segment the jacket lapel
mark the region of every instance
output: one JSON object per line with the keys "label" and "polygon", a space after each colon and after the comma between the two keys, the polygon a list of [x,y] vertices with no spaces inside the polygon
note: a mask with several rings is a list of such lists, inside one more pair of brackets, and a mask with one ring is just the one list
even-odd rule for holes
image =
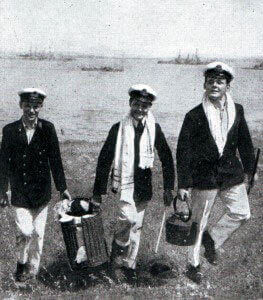
{"label": "jacket lapel", "polygon": [[[203,106],[201,106],[201,114],[200,114],[202,118],[205,125],[205,129],[207,132],[209,137],[209,141],[213,147],[214,149],[218,154],[219,157],[219,154],[217,146],[213,137],[210,130],[208,121],[204,111]],[[234,129],[238,122],[238,112],[236,108],[236,113],[235,120],[232,126],[228,132],[227,137],[227,138],[223,152],[223,154],[226,148],[227,148],[228,144],[231,140],[234,132]]]}
{"label": "jacket lapel", "polygon": [[18,135],[19,141],[23,144],[27,145],[28,143],[25,129],[22,122],[22,118],[21,118],[18,123]]}
{"label": "jacket lapel", "polygon": [[41,135],[42,128],[42,124],[41,120],[38,119],[37,125],[35,131],[31,140],[29,144],[29,145],[37,143],[38,140],[40,135]]}
{"label": "jacket lapel", "polygon": [[238,123],[239,115],[238,116],[238,111],[236,108],[236,114],[234,122],[232,126],[228,132],[227,137],[226,143],[225,146],[224,150],[225,149],[226,149],[228,144],[231,140],[234,133],[234,130]]}
{"label": "jacket lapel", "polygon": [[205,113],[202,105],[201,104],[200,115],[202,122],[203,120],[204,125],[204,129],[206,133],[208,138],[208,142],[211,144],[212,148],[212,150],[216,152],[219,157],[219,152],[215,141],[210,130],[209,124]]}

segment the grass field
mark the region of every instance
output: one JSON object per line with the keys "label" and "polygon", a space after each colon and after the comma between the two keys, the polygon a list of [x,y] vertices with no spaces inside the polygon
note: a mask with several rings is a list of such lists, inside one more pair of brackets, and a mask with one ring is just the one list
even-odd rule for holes
{"label": "grass field", "polygon": [[[35,86],[42,88],[49,94],[40,116],[55,123],[61,145],[62,154],[68,186],[72,196],[91,196],[98,154],[107,133],[112,123],[118,121],[128,108],[127,90],[131,85],[139,82],[148,84],[157,90],[159,97],[153,107],[154,114],[169,140],[174,156],[176,149],[176,141],[185,113],[200,102],[203,85],[202,66],[168,65],[157,64],[157,60],[140,59],[81,58],[68,61],[17,59],[0,59],[0,73],[3,79],[0,83],[0,129],[7,123],[20,117],[21,112],[18,108],[17,91],[24,87]],[[214,268],[202,258],[202,268],[206,278],[200,286],[191,283],[184,275],[186,260],[186,248],[173,246],[166,243],[164,232],[160,245],[158,254],[153,254],[163,213],[161,164],[156,160],[153,177],[154,195],[152,201],[147,210],[140,249],[138,257],[139,285],[136,289],[124,284],[120,286],[109,286],[108,283],[93,275],[73,274],[69,268],[60,226],[53,215],[53,206],[59,200],[58,193],[54,190],[48,218],[39,279],[37,283],[27,290],[17,290],[11,277],[15,269],[16,260],[14,251],[15,235],[11,208],[0,210],[1,219],[0,254],[0,299],[27,299],[31,298],[54,299],[146,299],[182,298],[187,299],[235,298],[258,299],[263,297],[262,277],[263,271],[262,202],[263,162],[260,157],[259,174],[259,181],[250,195],[252,217],[224,246],[225,253],[221,255],[221,264]],[[263,73],[259,70],[241,69],[255,64],[236,64],[236,77],[233,83],[233,95],[235,100],[243,104],[256,148],[263,144],[262,98],[262,83]],[[110,193],[103,200],[103,218],[107,243],[110,248],[115,220],[117,198]],[[173,262],[173,278],[167,279],[152,277],[149,271],[150,262],[159,258]],[[114,68],[124,68],[123,72],[84,72],[80,70],[83,65],[89,68],[107,66]],[[211,224],[222,214],[222,207],[219,200],[211,217]]]}
{"label": "grass field", "polygon": [[[126,284],[109,286],[108,283],[93,275],[74,274],[69,270],[65,248],[60,227],[53,214],[53,207],[58,198],[58,194],[54,191],[49,213],[39,279],[30,289],[19,290],[15,287],[12,277],[16,262],[14,251],[15,236],[12,221],[12,212],[11,208],[1,210],[0,265],[0,289],[1,299],[30,299],[125,299],[171,299],[180,298],[189,299],[233,298],[258,299],[263,297],[262,277],[263,271],[263,254],[262,223],[263,195],[261,187],[263,182],[262,159],[260,157],[259,181],[252,191],[250,198],[252,217],[224,246],[225,252],[220,254],[220,265],[212,268],[202,257],[202,266],[205,279],[199,287],[184,277],[186,261],[186,248],[173,246],[166,243],[164,233],[161,241],[158,254],[153,254],[163,211],[162,194],[162,180],[160,163],[156,160],[154,171],[154,196],[147,212],[138,259],[139,285],[136,289]],[[103,143],[69,142],[60,143],[68,185],[72,196],[91,195],[94,180],[97,157]],[[109,248],[110,248],[116,212],[116,198],[110,193],[104,199],[102,207],[105,232]],[[149,265],[152,259],[164,258],[173,263],[173,278],[166,279],[152,277],[149,271]],[[222,212],[220,201],[216,202],[210,223],[215,222]],[[262,135],[256,131],[253,135],[255,146],[262,146]],[[169,143],[175,156],[176,139],[169,139]],[[171,213],[172,208],[168,208]]]}

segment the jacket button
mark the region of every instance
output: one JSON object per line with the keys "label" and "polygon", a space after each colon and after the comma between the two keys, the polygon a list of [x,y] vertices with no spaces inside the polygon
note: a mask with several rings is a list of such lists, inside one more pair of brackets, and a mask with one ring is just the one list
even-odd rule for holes
{"label": "jacket button", "polygon": [[26,155],[23,155],[23,158],[26,158]]}
{"label": "jacket button", "polygon": [[24,182],[24,185],[28,184],[26,183],[28,182]]}
{"label": "jacket button", "polygon": [[27,164],[23,164],[24,168],[26,165]]}
{"label": "jacket button", "polygon": [[40,164],[42,164],[42,161],[39,161]]}
{"label": "jacket button", "polygon": [[26,173],[23,173],[23,176],[26,176]]}

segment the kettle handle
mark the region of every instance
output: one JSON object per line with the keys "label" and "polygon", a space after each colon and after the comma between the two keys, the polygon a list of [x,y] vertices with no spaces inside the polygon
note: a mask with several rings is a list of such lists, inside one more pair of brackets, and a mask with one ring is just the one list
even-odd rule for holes
{"label": "kettle handle", "polygon": [[174,211],[175,213],[179,218],[180,220],[184,222],[188,222],[191,218],[192,214],[192,210],[188,199],[186,198],[185,197],[185,201],[187,205],[189,212],[189,213],[187,216],[186,214],[182,212],[178,212],[176,204],[177,204],[178,197],[176,195],[173,202]]}

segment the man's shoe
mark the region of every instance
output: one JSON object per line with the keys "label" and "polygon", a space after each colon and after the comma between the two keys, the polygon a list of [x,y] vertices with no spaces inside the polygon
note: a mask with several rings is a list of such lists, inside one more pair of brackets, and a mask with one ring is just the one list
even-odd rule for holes
{"label": "man's shoe", "polygon": [[123,267],[123,269],[125,274],[126,280],[130,285],[134,286],[134,287],[138,285],[138,277],[137,273],[135,269],[127,268],[128,267]]}
{"label": "man's shoe", "polygon": [[24,264],[17,262],[17,265],[16,270],[14,276],[16,281],[19,281],[20,277],[22,276],[26,269],[26,264]]}
{"label": "man's shoe", "polygon": [[127,255],[128,250],[128,246],[123,247],[117,244],[115,240],[113,240],[112,244],[112,248],[110,257],[110,261],[111,265],[113,265],[117,266],[117,265],[121,267],[122,266],[122,262],[123,258]]}
{"label": "man's shoe", "polygon": [[125,275],[122,269],[122,268],[117,267],[113,265],[111,265],[109,271],[110,278],[112,279],[114,283],[118,285],[124,282],[125,280]]}
{"label": "man's shoe", "polygon": [[208,231],[205,231],[203,235],[202,242],[203,245],[205,249],[204,257],[206,258],[209,263],[213,265],[217,265],[218,263],[218,257],[215,249],[215,245],[214,241]]}
{"label": "man's shoe", "polygon": [[15,279],[17,282],[21,282],[21,283],[25,282],[29,280],[34,281],[36,279],[36,275],[30,272],[30,267],[29,263],[22,264],[22,263],[17,262],[17,266],[15,274]]}
{"label": "man's shoe", "polygon": [[123,259],[127,253],[128,250],[128,246],[124,247],[121,246],[117,244],[115,240],[113,240],[112,245],[111,253],[110,257],[109,272],[110,276],[115,283],[116,284],[120,284],[125,281],[125,276],[122,267],[123,263]]}
{"label": "man's shoe", "polygon": [[29,263],[22,264],[18,262],[17,265],[16,271],[14,275],[15,284],[19,289],[23,289],[27,288],[36,282],[36,275],[30,272],[30,267]]}
{"label": "man's shoe", "polygon": [[95,273],[95,277],[96,276],[102,281],[108,285],[109,285],[109,286],[113,284],[113,280],[111,274],[110,269],[106,269],[108,270],[100,270]]}
{"label": "man's shoe", "polygon": [[198,267],[191,266],[193,265],[188,265],[187,268],[186,273],[185,273],[188,278],[197,284],[200,284],[202,280],[203,275],[202,274],[200,271],[200,265],[196,266]]}

